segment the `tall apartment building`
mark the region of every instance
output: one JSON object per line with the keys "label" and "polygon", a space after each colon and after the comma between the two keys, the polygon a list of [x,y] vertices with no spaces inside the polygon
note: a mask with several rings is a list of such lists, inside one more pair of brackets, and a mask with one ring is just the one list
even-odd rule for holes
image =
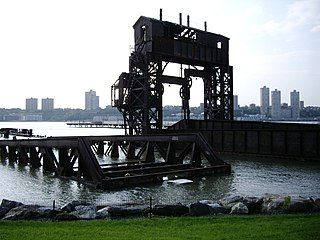
{"label": "tall apartment building", "polygon": [[46,99],[42,99],[42,104],[41,109],[45,111],[52,110],[54,109],[54,99],[52,98],[44,98]]}
{"label": "tall apartment building", "polygon": [[299,92],[295,90],[292,92],[290,92],[290,104],[292,112],[292,118],[294,119],[298,119],[300,116],[300,101]]}
{"label": "tall apartment building", "polygon": [[300,101],[300,109],[301,111],[304,107],[304,101]]}
{"label": "tall apartment building", "polygon": [[281,91],[280,91],[276,89],[275,90],[271,92],[271,117],[276,120],[281,118]]}
{"label": "tall apartment building", "polygon": [[96,92],[92,90],[88,91],[90,92],[85,92],[85,110],[94,110],[99,108],[99,96],[96,96]]}
{"label": "tall apartment building", "polygon": [[268,89],[265,85],[263,88],[260,88],[260,114],[265,115],[267,115],[268,114],[268,110],[270,106],[270,94],[269,87]]}
{"label": "tall apartment building", "polygon": [[26,110],[29,111],[34,111],[38,110],[38,99],[36,98],[27,98],[26,101]]}
{"label": "tall apartment building", "polygon": [[238,100],[238,95],[233,95],[233,106],[234,110],[238,110],[239,109]]}

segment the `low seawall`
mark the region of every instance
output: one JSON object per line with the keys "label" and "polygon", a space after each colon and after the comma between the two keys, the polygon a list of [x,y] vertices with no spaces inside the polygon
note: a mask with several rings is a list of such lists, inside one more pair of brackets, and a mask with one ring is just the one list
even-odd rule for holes
{"label": "low seawall", "polygon": [[207,140],[216,151],[230,153],[249,154],[270,156],[279,157],[286,157],[311,160],[320,161],[320,125],[316,124],[283,123],[267,122],[232,121],[194,120],[182,120],[168,129],[170,131],[200,132]]}

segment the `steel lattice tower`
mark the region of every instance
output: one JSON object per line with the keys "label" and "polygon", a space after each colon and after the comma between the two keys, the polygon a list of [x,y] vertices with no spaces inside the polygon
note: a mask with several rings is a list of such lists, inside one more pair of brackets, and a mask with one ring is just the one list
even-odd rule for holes
{"label": "steel lattice tower", "polygon": [[[229,66],[229,38],[223,36],[218,34],[207,32],[205,22],[205,30],[196,29],[189,26],[189,15],[187,26],[182,25],[182,18],[180,13],[180,24],[176,24],[171,22],[162,21],[162,13],[160,13],[160,20],[141,16],[134,25],[135,47],[129,59],[129,73],[123,72],[119,77],[112,87],[112,106],[117,107],[123,115],[126,130],[126,134],[146,134],[161,131],[163,126],[162,119],[162,97],[164,90],[163,84],[176,84],[181,86],[180,93],[182,104],[183,119],[187,120],[190,119],[189,101],[190,99],[190,88],[192,84],[192,77],[202,78],[204,82],[204,119],[223,120],[233,120],[233,81],[232,66]],[[181,65],[180,76],[174,76],[164,75],[163,73],[167,65],[172,63],[177,63]]]}

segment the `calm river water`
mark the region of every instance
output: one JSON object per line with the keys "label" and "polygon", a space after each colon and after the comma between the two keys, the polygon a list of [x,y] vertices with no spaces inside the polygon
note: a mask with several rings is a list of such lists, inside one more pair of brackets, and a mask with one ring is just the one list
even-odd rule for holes
{"label": "calm river water", "polygon": [[[225,161],[231,164],[233,173],[226,175],[212,176],[193,179],[194,183],[183,185],[176,185],[168,184],[166,181],[161,184],[142,187],[137,187],[115,191],[108,191],[98,190],[90,188],[71,180],[59,179],[50,174],[43,173],[41,169],[36,170],[16,165],[10,165],[6,163],[0,164],[0,199],[4,198],[29,203],[49,205],[54,200],[60,205],[72,200],[81,200],[101,204],[112,202],[120,203],[125,202],[137,202],[148,198],[151,196],[160,202],[174,203],[179,202],[185,203],[203,199],[209,199],[216,200],[226,196],[238,194],[242,195],[259,196],[266,193],[285,194],[291,194],[309,197],[320,197],[320,162],[303,162],[291,159],[286,160],[262,158],[230,156],[222,156]],[[34,134],[50,136],[87,135],[110,135],[121,134],[124,132],[120,129],[94,128],[69,128],[66,123],[48,122],[0,122],[0,128],[7,127],[34,129]],[[110,161],[107,159],[100,159],[100,161]]]}

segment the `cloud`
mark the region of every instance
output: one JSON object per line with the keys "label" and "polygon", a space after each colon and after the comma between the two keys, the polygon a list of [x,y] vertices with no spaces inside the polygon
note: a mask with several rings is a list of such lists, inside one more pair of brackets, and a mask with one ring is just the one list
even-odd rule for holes
{"label": "cloud", "polygon": [[254,31],[252,32],[258,33],[269,34],[271,35],[275,33],[279,29],[280,25],[277,21],[273,20],[269,20],[261,25],[253,25],[252,30]]}
{"label": "cloud", "polygon": [[[296,29],[296,28],[303,27],[313,32],[318,32],[320,24],[320,0],[303,0],[301,1],[295,1],[289,5],[286,12],[281,20],[270,19],[259,25],[257,24],[252,27],[253,32],[258,33],[262,33],[271,35],[281,33],[287,33]],[[277,16],[273,16],[274,19]]]}
{"label": "cloud", "polygon": [[285,30],[290,30],[296,27],[302,26],[305,25],[309,25],[314,26],[314,23],[320,23],[320,2],[317,0],[306,0],[302,1],[296,1],[290,5],[289,6],[286,18],[283,24],[284,31]]}
{"label": "cloud", "polygon": [[263,13],[263,10],[261,6],[259,5],[254,5],[250,7],[246,10],[245,15],[249,17],[251,16],[255,16],[259,15]]}
{"label": "cloud", "polygon": [[316,25],[318,26],[314,26],[311,30],[311,32],[320,32],[320,25]]}

